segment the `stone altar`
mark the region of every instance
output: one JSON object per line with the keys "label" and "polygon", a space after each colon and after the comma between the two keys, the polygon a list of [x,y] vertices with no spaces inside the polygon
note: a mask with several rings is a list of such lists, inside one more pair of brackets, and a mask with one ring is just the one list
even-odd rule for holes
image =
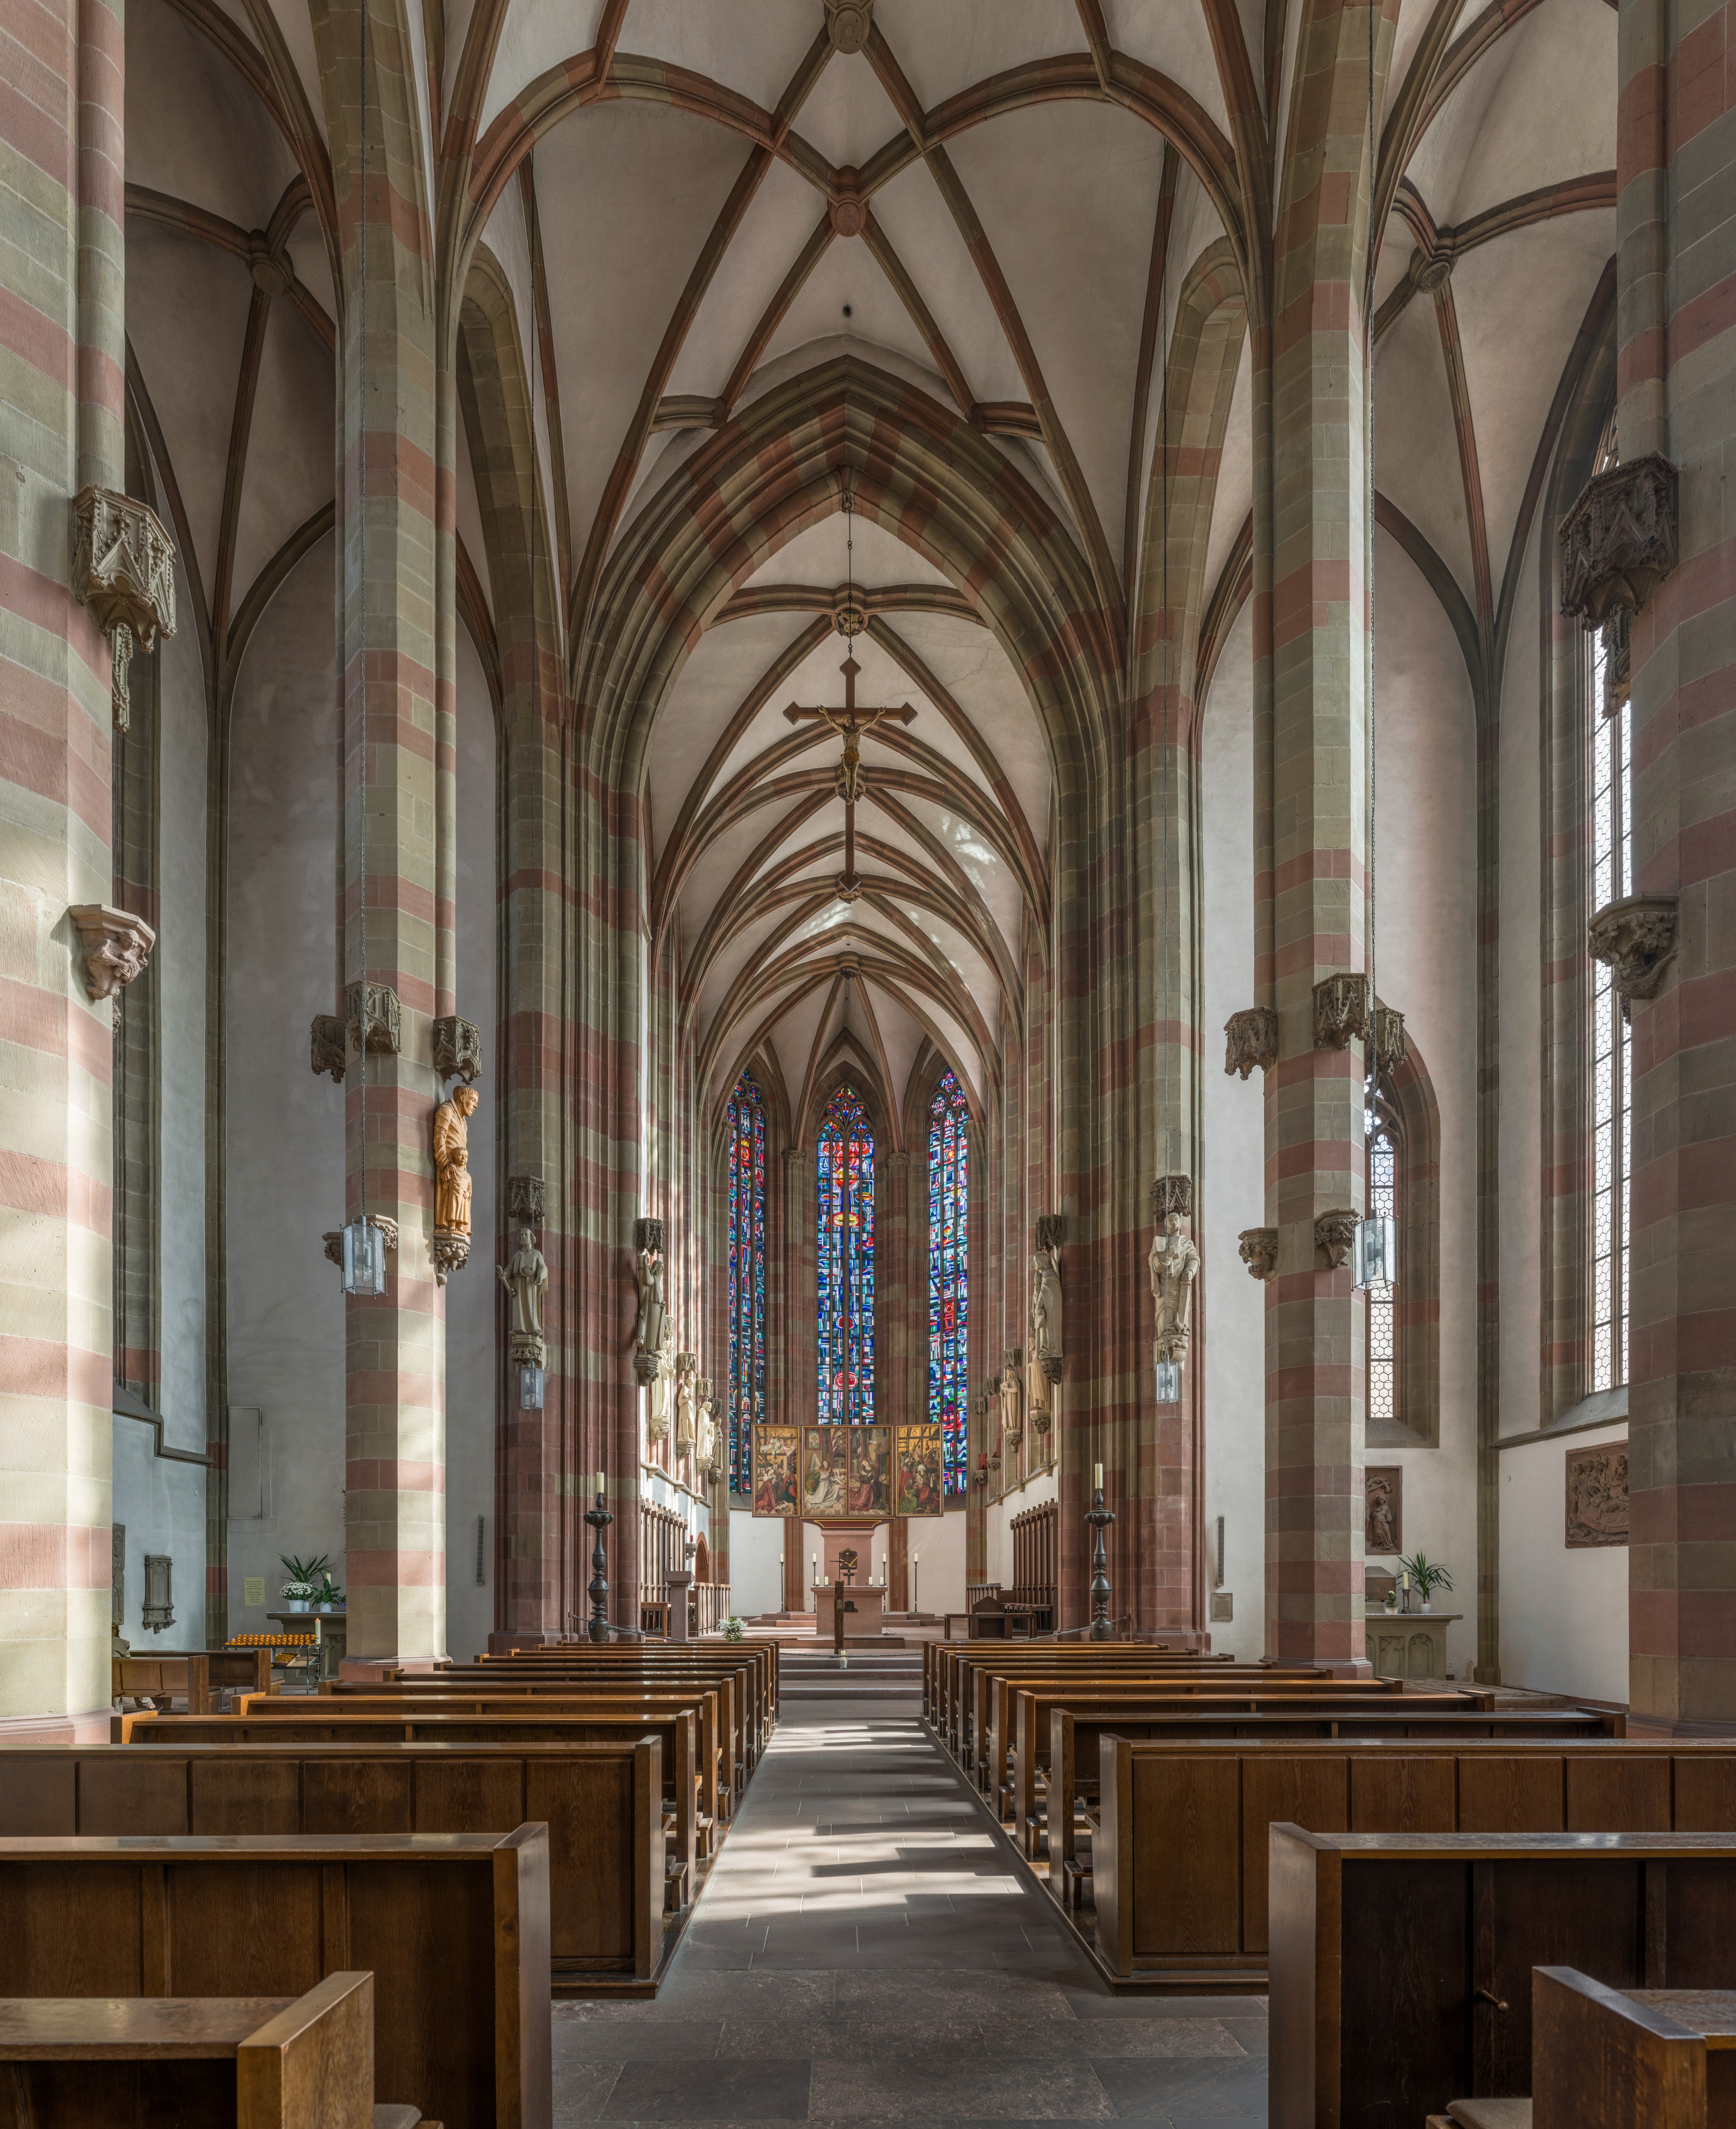
{"label": "stone altar", "polygon": [[1377,1676],[1410,1679],[1440,1679],[1447,1676],[1446,1640],[1448,1627],[1464,1615],[1435,1612],[1388,1612],[1383,1608],[1369,1608],[1365,1617],[1367,1658]]}

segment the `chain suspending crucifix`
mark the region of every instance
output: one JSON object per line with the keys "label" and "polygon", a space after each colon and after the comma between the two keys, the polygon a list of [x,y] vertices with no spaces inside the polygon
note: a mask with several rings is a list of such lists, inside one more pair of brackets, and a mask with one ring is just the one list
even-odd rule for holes
{"label": "chain suspending crucifix", "polygon": [[917,714],[911,704],[872,707],[857,705],[854,686],[861,668],[848,655],[840,669],[845,687],[843,708],[789,704],[783,713],[792,724],[811,720],[822,722],[843,739],[843,751],[838,773],[837,790],[844,804],[845,822],[844,867],[835,884],[839,899],[850,903],[860,895],[862,884],[855,868],[855,808],[865,785],[860,756],[860,739],[883,722],[892,719],[908,726]]}

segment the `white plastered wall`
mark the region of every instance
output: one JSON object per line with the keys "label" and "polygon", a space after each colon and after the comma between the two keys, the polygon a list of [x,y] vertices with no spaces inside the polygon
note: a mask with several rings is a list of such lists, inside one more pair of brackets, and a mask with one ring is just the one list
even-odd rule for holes
{"label": "white plastered wall", "polygon": [[1624,1419],[1610,1426],[1516,1446],[1499,1454],[1501,1656],[1503,1682],[1509,1685],[1626,1703],[1628,1698],[1628,1550],[1624,1546],[1568,1550],[1565,1541],[1566,1459],[1570,1452],[1625,1441],[1628,1424]]}

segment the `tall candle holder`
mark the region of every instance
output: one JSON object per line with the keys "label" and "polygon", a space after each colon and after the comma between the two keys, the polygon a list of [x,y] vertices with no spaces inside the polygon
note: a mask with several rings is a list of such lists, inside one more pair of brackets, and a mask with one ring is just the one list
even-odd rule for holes
{"label": "tall candle holder", "polygon": [[1108,1574],[1105,1531],[1115,1519],[1114,1512],[1105,1506],[1101,1479],[1101,1465],[1096,1466],[1096,1482],[1093,1504],[1084,1519],[1094,1526],[1096,1533],[1092,1564],[1093,1573],[1090,1588],[1092,1603],[1092,1616],[1088,1638],[1104,1641],[1114,1637],[1109,1608],[1111,1592]]}
{"label": "tall candle holder", "polygon": [[616,1519],[606,1506],[606,1493],[599,1484],[595,1507],[585,1512],[583,1519],[597,1533],[592,1559],[593,1574],[587,1588],[592,1612],[587,1627],[588,1638],[594,1643],[607,1642],[611,1631],[606,1609],[609,1587],[605,1574],[606,1558],[603,1537],[604,1530]]}

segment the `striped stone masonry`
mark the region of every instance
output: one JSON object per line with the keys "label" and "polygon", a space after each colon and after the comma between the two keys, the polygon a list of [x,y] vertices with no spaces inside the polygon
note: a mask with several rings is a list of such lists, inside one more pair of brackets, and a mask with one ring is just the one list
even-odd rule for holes
{"label": "striped stone masonry", "polygon": [[1633,1003],[1632,1239],[1629,1367],[1631,1719],[1635,1725],[1680,1731],[1736,1724],[1736,1318],[1729,1271],[1736,1254],[1736,508],[1729,477],[1736,435],[1736,16],[1730,5],[1628,5],[1622,9],[1618,145],[1619,450],[1624,462],[1656,451],[1679,472],[1679,561],[1631,624],[1635,889],[1678,898],[1678,946],[1658,997]]}

